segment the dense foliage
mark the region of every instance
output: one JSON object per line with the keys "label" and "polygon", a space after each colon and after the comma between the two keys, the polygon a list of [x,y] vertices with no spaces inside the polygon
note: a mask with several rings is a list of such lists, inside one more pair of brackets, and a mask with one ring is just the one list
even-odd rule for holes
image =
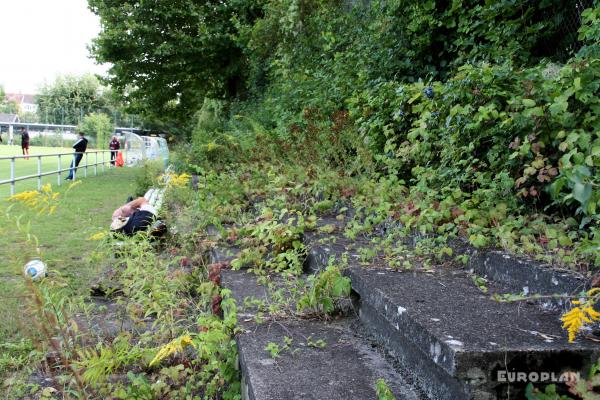
{"label": "dense foliage", "polygon": [[24,117],[28,117],[27,121],[32,122],[32,120],[53,124],[62,124],[83,126],[85,133],[98,139],[103,143],[106,137],[97,138],[98,128],[89,124],[93,120],[98,122],[98,118],[103,119],[103,131],[110,130],[105,135],[111,134],[113,128],[107,126],[140,126],[144,123],[149,127],[153,127],[151,121],[143,121],[140,115],[134,115],[126,112],[126,104],[117,98],[111,88],[103,85],[96,76],[88,74],[78,75],[60,75],[53,81],[41,86],[35,100],[38,106],[36,113],[31,115],[21,115],[21,120],[24,121]]}
{"label": "dense foliage", "polygon": [[18,105],[13,101],[7,99],[6,94],[3,87],[1,85],[0,87],[0,113],[15,114],[18,112]]}
{"label": "dense foliage", "polygon": [[[44,353],[51,386],[43,388],[11,377],[4,385],[14,398],[40,392],[43,399],[57,393],[94,398],[241,398],[235,340],[237,307],[255,309],[254,323],[282,318],[327,318],[343,309],[350,293],[350,280],[342,275],[348,259],[331,259],[327,268],[305,281],[301,276],[308,249],[303,237],[307,233],[339,234],[356,244],[357,261],[366,266],[378,259],[394,270],[434,271],[435,267],[468,263],[469,255],[455,253],[457,237],[476,247],[499,246],[588,274],[600,265],[600,180],[599,92],[600,78],[600,8],[597,1],[584,1],[585,11],[566,1],[391,0],[366,2],[321,0],[235,1],[226,2],[186,0],[169,2],[89,0],[91,9],[102,17],[103,31],[92,47],[98,61],[113,63],[108,80],[127,105],[162,124],[175,121],[183,142],[173,158],[176,169],[196,174],[192,191],[187,173],[161,176],[151,163],[137,181],[141,195],[148,186],[167,185],[162,212],[169,229],[168,237],[156,242],[143,235],[115,240],[103,230],[87,238],[102,241],[95,253],[81,261],[94,266],[103,279],[93,289],[104,296],[99,304],[90,303],[88,296],[68,298],[65,280],[57,275],[32,286],[26,315],[36,322],[32,339],[13,344],[0,360],[0,373],[24,367]],[[252,271],[268,292],[268,302],[251,297],[236,305],[229,292],[220,288],[220,270],[227,267]],[[600,318],[594,307],[600,297],[598,288],[577,295],[579,304],[561,317],[572,341],[584,326]],[[231,263],[208,264],[215,244],[240,250]],[[271,342],[263,349],[276,359],[293,348],[292,340],[285,336],[282,343]],[[87,117],[90,131],[108,132],[108,117]],[[36,240],[19,218],[4,214],[26,241]],[[12,199],[23,203],[44,194],[56,202],[49,186],[41,192],[31,191]],[[530,386],[527,395],[558,398],[552,385],[543,393]],[[379,399],[392,395],[384,380],[374,382]],[[498,301],[526,300],[526,293],[492,296]],[[310,336],[299,347],[323,347],[329,344]],[[113,334],[95,329],[98,317],[113,325]],[[472,275],[473,283],[486,294],[486,279]],[[577,394],[588,393],[583,380]]]}
{"label": "dense foliage", "polygon": [[252,19],[256,10],[253,1],[206,1],[180,0],[171,2],[121,1],[90,0],[89,4],[92,11],[102,18],[103,29],[93,45],[93,51],[98,61],[112,63],[108,82],[131,104],[141,110],[152,110],[152,114],[180,121],[198,108],[205,96],[235,96],[242,88],[243,60],[242,49],[236,39],[236,25]]}
{"label": "dense foliage", "polygon": [[79,125],[77,129],[95,138],[96,146],[97,149],[108,149],[108,145],[111,139],[111,135],[114,130],[114,126],[111,122],[110,118],[105,114],[99,113],[93,113],[85,116]]}
{"label": "dense foliage", "polygon": [[38,114],[44,122],[55,124],[76,124],[80,122],[84,116],[92,112],[100,111],[108,105],[108,99],[104,92],[104,89],[96,77],[90,74],[79,76],[67,75],[57,77],[53,82],[42,85],[36,97],[36,102],[38,105]]}
{"label": "dense foliage", "polygon": [[[304,165],[325,164],[348,176],[360,175],[375,182],[390,181],[406,189],[394,206],[403,223],[448,234],[462,234],[479,246],[495,244],[532,251],[560,251],[566,263],[574,261],[569,254],[573,245],[593,256],[599,247],[598,220],[600,144],[598,133],[599,51],[598,2],[584,1],[585,11],[567,1],[421,1],[407,0],[360,2],[284,0],[241,4],[235,2],[211,8],[193,1],[155,8],[143,2],[131,1],[129,18],[114,14],[117,6],[105,1],[91,1],[92,9],[102,17],[105,28],[94,50],[100,60],[116,62],[110,76],[124,94],[134,94],[161,113],[166,103],[194,117],[182,119],[190,128],[192,145],[185,148],[185,163],[220,165],[267,158]],[[187,25],[199,18],[198,29],[163,30],[158,26]],[[112,47],[114,42],[127,44],[127,52]],[[211,59],[229,60],[229,69]],[[155,52],[167,48],[164,60]],[[235,91],[226,82],[234,77]]]}

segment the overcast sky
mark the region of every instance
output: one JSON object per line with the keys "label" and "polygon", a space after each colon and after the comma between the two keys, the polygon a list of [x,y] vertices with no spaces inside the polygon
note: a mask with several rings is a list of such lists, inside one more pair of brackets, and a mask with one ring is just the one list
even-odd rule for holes
{"label": "overcast sky", "polygon": [[88,10],[86,0],[0,0],[0,84],[9,92],[35,93],[36,88],[45,81],[51,82],[59,74],[102,73],[108,68],[96,65],[88,56],[87,46],[100,30],[99,19]]}

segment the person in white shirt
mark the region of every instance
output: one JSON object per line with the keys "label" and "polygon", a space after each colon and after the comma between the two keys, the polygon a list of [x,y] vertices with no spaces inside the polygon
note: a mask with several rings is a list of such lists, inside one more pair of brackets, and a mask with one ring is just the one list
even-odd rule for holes
{"label": "person in white shirt", "polygon": [[155,207],[150,204],[144,197],[139,197],[116,209],[112,215],[113,221],[111,225],[111,230],[122,233],[126,235],[133,235],[137,232],[147,230],[153,223],[156,219],[157,215],[157,211]]}

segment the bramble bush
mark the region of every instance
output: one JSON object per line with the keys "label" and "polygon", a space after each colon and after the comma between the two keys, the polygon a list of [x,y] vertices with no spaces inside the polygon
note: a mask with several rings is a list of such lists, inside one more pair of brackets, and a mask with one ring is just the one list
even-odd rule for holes
{"label": "bramble bush", "polygon": [[[372,190],[361,203],[388,203],[385,213],[394,213],[406,226],[450,236],[463,235],[478,247],[494,244],[529,253],[556,252],[563,263],[575,263],[574,253],[598,261],[598,173],[600,142],[598,135],[598,90],[600,70],[598,56],[598,1],[585,2],[590,7],[581,13],[581,24],[578,33],[565,24],[578,11],[557,1],[533,2],[508,1],[492,2],[467,1],[439,2],[396,1],[349,4],[333,1],[298,1],[266,2],[257,18],[237,25],[241,47],[247,49],[247,94],[215,108],[210,125],[200,121],[193,137],[195,152],[189,156],[190,163],[232,164],[245,161],[289,162],[309,168],[319,165],[339,171],[336,179],[361,176],[373,181]],[[387,181],[404,188],[402,198],[391,199],[383,192]],[[336,194],[349,201],[358,190],[346,188]],[[200,118],[209,116],[206,102]]]}
{"label": "bramble bush", "polygon": [[[386,82],[364,92],[352,99],[350,110],[356,118],[359,132],[372,147],[374,154],[388,170],[416,184],[435,189],[451,186],[471,194],[490,189],[489,198],[507,199],[515,205],[526,203],[537,205],[551,211],[559,210],[577,216],[583,226],[597,220],[596,205],[599,199],[595,170],[600,164],[600,138],[597,133],[598,122],[595,114],[599,104],[596,95],[600,66],[598,61],[579,60],[561,67],[551,64],[520,70],[508,65],[465,65],[448,81],[404,85],[396,82]],[[517,198],[509,198],[512,192]]]}

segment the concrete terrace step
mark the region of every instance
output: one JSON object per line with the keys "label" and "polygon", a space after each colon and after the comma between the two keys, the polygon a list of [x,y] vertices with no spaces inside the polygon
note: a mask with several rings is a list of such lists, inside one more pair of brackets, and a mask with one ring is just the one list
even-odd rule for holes
{"label": "concrete terrace step", "polygon": [[[231,290],[238,305],[238,323],[244,332],[236,334],[242,378],[242,399],[255,400],[309,400],[313,399],[342,400],[359,399],[372,400],[377,398],[375,387],[377,379],[383,378],[399,400],[404,399],[416,400],[421,398],[404,379],[375,348],[373,344],[359,334],[355,329],[358,325],[356,317],[338,319],[332,322],[313,320],[268,317],[262,324],[255,324],[252,317],[256,311],[252,306],[243,307],[247,298],[264,299],[268,297],[266,289],[257,283],[254,276],[242,271],[223,270],[221,277],[222,286]],[[265,348],[272,342],[284,347],[284,337],[291,338],[291,344],[274,359]],[[324,347],[313,345],[319,341],[324,341]]]}
{"label": "concrete terrace step", "polygon": [[[348,274],[352,281],[352,286],[358,297],[356,304],[361,320],[402,365],[413,371],[417,382],[431,399],[484,399],[505,398],[508,389],[513,399],[525,387],[525,383],[500,382],[498,372],[502,377],[505,372],[547,372],[580,371],[600,357],[600,346],[584,339],[570,345],[559,320],[560,312],[546,311],[526,302],[514,303],[501,303],[491,300],[489,294],[482,294],[463,269],[450,267],[441,268],[432,273],[411,271],[399,273],[387,268],[382,261],[370,267],[360,266],[355,251],[350,250]],[[327,235],[311,234],[304,239],[311,245],[307,268],[311,271],[317,271],[325,267],[330,256],[339,257],[350,248],[370,246],[369,242],[351,241],[340,236],[326,244],[319,243],[318,239]],[[489,283],[490,291],[508,292],[508,286],[500,286]]]}

